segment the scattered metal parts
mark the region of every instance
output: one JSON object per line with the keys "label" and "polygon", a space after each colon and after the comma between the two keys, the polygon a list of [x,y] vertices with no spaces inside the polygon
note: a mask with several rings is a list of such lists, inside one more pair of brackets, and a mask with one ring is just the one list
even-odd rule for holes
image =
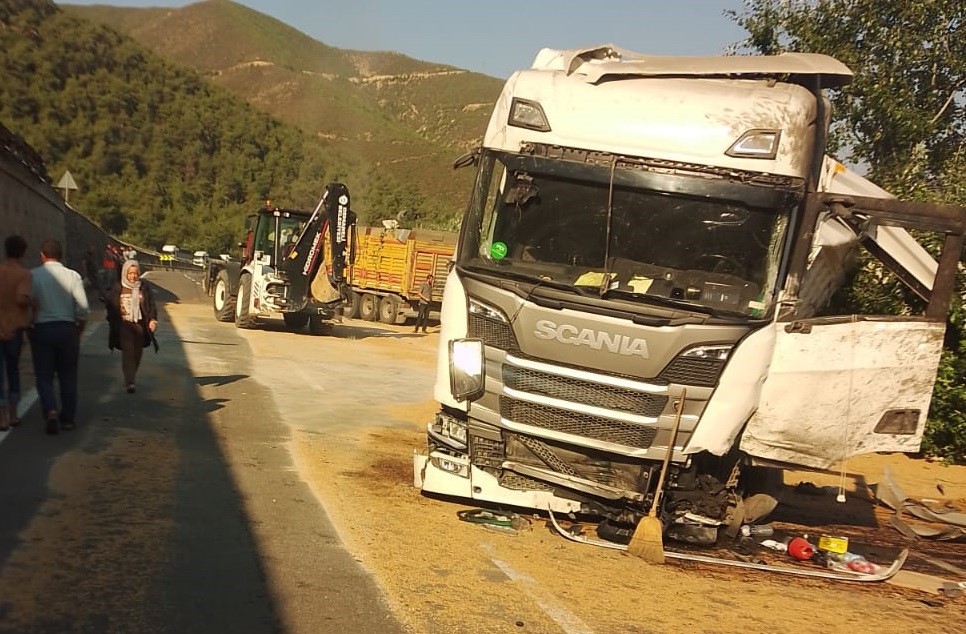
{"label": "scattered metal parts", "polygon": [[[886,466],[883,473],[883,482],[876,487],[876,498],[884,505],[896,512],[890,519],[890,525],[909,539],[923,538],[948,541],[966,538],[966,513],[944,510],[936,510],[929,507],[922,501],[909,498],[893,479],[890,469]],[[944,525],[940,528],[907,523],[902,517],[905,512],[924,521]]]}
{"label": "scattered metal parts", "polygon": [[[903,566],[909,553],[908,549],[904,549],[889,567],[881,566],[878,572],[867,574],[839,571],[782,566],[724,559],[720,558],[665,550],[665,558],[758,570],[839,581],[862,582],[882,582],[894,576]],[[568,540],[626,552],[628,546],[611,542],[573,534],[562,528],[551,510],[547,509],[550,519],[556,531]]]}

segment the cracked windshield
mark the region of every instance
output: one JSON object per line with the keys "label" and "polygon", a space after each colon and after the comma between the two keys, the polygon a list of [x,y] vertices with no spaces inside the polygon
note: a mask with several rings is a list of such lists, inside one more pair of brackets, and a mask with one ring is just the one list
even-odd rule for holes
{"label": "cracked windshield", "polygon": [[[512,154],[488,153],[483,159],[477,192],[470,213],[479,232],[468,235],[462,263],[517,278],[524,276],[575,292],[674,306],[704,312],[760,318],[770,310],[790,210],[756,209],[727,200],[683,195],[634,186],[642,170],[613,170],[609,167],[527,157],[526,164]],[[706,181],[702,176],[687,180]]]}

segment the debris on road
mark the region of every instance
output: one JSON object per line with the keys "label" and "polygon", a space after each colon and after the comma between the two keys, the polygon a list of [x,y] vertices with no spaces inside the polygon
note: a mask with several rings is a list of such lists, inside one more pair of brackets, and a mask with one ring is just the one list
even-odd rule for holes
{"label": "debris on road", "polygon": [[[909,498],[893,479],[890,469],[886,466],[883,473],[883,482],[875,488],[877,500],[895,512],[890,519],[890,525],[905,536],[911,539],[923,538],[947,541],[962,539],[966,539],[966,513],[947,508],[937,509],[926,505],[925,501]],[[941,525],[939,527],[907,523],[902,516],[907,513],[928,523]]]}

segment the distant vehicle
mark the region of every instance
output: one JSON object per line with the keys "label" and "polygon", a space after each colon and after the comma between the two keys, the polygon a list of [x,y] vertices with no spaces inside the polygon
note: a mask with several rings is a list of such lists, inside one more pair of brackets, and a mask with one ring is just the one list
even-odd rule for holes
{"label": "distant vehicle", "polygon": [[224,253],[220,254],[219,253],[219,258],[224,261],[227,262],[232,261],[233,257],[229,254]]}
{"label": "distant vehicle", "polygon": [[214,315],[219,321],[235,323],[238,328],[256,328],[261,319],[281,315],[288,329],[299,330],[307,326],[312,334],[324,334],[341,315],[337,312],[345,303],[350,291],[344,272],[351,265],[350,246],[355,230],[355,214],[349,209],[349,191],[342,183],[329,183],[315,211],[280,208],[267,205],[248,218],[241,259],[210,259],[202,282],[203,290],[212,296]]}
{"label": "distant vehicle", "polygon": [[209,259],[208,251],[200,250],[193,253],[192,263],[197,266],[203,267],[207,266]]}

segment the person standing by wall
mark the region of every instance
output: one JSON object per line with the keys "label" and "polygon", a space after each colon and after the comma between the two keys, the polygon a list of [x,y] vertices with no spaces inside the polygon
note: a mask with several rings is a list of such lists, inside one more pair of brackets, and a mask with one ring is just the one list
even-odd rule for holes
{"label": "person standing by wall", "polygon": [[432,293],[434,281],[434,276],[430,273],[421,285],[418,292],[418,310],[416,323],[414,333],[418,333],[421,326],[423,333],[427,333],[427,328],[429,313],[429,305],[432,298]]}
{"label": "person standing by wall", "polygon": [[0,432],[20,423],[16,410],[21,396],[19,364],[23,344],[24,332],[30,321],[31,291],[31,273],[20,263],[26,252],[27,244],[23,237],[11,234],[4,242],[6,260],[0,266]]}
{"label": "person standing by wall", "polygon": [[154,336],[157,326],[157,309],[154,301],[150,283],[141,280],[139,265],[136,260],[130,259],[122,264],[120,284],[116,285],[106,294],[105,303],[109,325],[109,349],[121,349],[122,371],[127,393],[135,393],[135,379],[142,357],[144,348],[153,343],[156,353],[159,348]]}
{"label": "person standing by wall", "polygon": [[[77,389],[80,337],[89,315],[89,308],[81,274],[61,264],[64,249],[59,241],[48,239],[43,242],[41,249],[41,266],[31,270],[31,288],[35,309],[34,323],[28,334],[31,346],[38,394],[46,421],[46,433],[55,435],[59,429],[69,430],[76,428]],[[60,387],[60,409],[54,391],[55,376]]]}

